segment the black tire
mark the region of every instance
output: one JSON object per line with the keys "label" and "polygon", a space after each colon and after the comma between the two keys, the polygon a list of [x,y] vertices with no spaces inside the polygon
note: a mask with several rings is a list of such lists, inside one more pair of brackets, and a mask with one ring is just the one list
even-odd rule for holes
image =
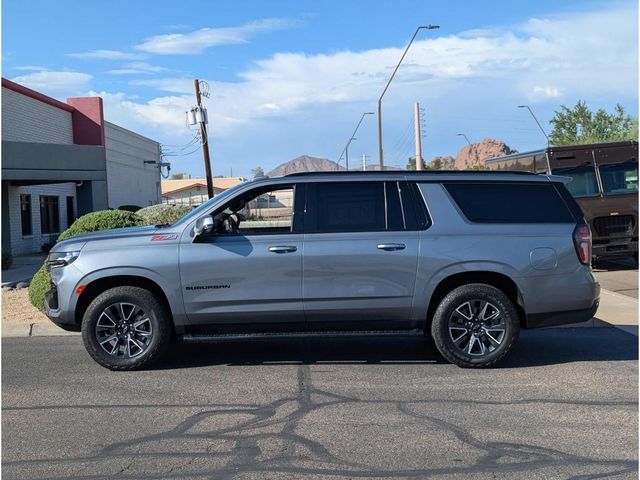
{"label": "black tire", "polygon": [[[150,366],[164,354],[172,338],[172,323],[171,316],[166,306],[151,292],[142,288],[131,286],[121,286],[112,288],[101,293],[90,303],[83,317],[81,328],[84,345],[88,353],[97,363],[111,370],[132,370],[145,368]],[[108,353],[100,344],[97,331],[101,328],[109,327],[98,327],[98,321],[104,322],[104,311],[113,312],[112,308],[117,308],[119,304],[138,306],[141,312],[140,317],[144,317],[147,338],[139,337],[140,343],[145,348],[140,348],[140,352],[131,357],[132,353],[129,343],[125,338],[119,347],[118,341],[107,344],[107,348],[114,344],[119,350],[127,343],[121,356]],[[129,313],[130,317],[136,313]],[[136,334],[130,331],[131,336]]]}
{"label": "black tire", "polygon": [[[513,304],[502,291],[492,286],[478,283],[461,286],[453,290],[442,299],[435,312],[431,326],[431,334],[438,350],[448,361],[461,367],[470,368],[480,368],[493,366],[502,359],[510,352],[517,341],[520,329],[518,314]],[[500,312],[493,320],[482,323],[472,311],[474,305],[480,306],[488,304]],[[503,320],[502,333],[496,335],[490,324]],[[460,320],[466,322],[467,315],[471,317],[468,323],[472,325],[470,328],[467,323],[458,328]],[[487,330],[483,330],[483,325],[492,332],[489,340]],[[461,339],[459,344],[454,343],[454,335]],[[495,347],[496,338],[500,339],[499,345]],[[466,337],[462,337],[462,331],[468,332]],[[489,306],[484,312],[490,311]],[[464,318],[459,312],[465,313]],[[486,353],[480,353],[481,348]],[[473,334],[479,335],[474,339]],[[468,304],[469,311],[465,311]],[[470,340],[464,343],[467,337]],[[472,348],[468,348],[470,343]]]}

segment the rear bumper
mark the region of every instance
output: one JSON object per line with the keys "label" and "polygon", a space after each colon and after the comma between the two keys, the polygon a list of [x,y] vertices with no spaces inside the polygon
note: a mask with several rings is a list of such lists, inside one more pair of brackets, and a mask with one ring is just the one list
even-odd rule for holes
{"label": "rear bumper", "polygon": [[596,299],[591,307],[587,309],[539,313],[533,314],[527,314],[526,323],[527,328],[538,328],[569,324],[584,322],[593,318],[599,306],[599,298]]}

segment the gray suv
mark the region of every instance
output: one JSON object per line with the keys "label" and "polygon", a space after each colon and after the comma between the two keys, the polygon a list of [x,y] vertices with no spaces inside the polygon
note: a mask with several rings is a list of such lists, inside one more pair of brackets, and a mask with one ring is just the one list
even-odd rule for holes
{"label": "gray suv", "polygon": [[73,237],[57,244],[47,259],[53,283],[45,298],[46,312],[53,322],[65,329],[81,331],[87,351],[99,364],[117,371],[145,367],[162,356],[172,339],[208,341],[289,335],[418,334],[431,336],[439,352],[449,361],[464,367],[487,367],[506,357],[517,341],[520,329],[584,321],[595,315],[599,300],[599,285],[590,270],[591,236],[580,209],[563,184],[568,178],[522,173],[474,172],[351,172],[297,174],[246,182],[224,192],[195,209],[174,224],[112,230]]}

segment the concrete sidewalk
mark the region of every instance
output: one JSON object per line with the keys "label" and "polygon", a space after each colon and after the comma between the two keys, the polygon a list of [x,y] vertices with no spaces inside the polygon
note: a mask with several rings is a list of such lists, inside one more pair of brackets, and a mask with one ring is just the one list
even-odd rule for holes
{"label": "concrete sidewalk", "polygon": [[42,265],[46,257],[45,253],[44,254],[17,256],[13,258],[13,264],[11,268],[1,272],[1,286],[9,285],[21,282],[30,282],[33,276]]}
{"label": "concrete sidewalk", "polygon": [[639,307],[638,299],[604,289],[601,290],[600,305],[595,317],[593,318],[594,323],[598,321],[604,322],[606,326],[612,325],[628,333],[638,336],[638,305]]}

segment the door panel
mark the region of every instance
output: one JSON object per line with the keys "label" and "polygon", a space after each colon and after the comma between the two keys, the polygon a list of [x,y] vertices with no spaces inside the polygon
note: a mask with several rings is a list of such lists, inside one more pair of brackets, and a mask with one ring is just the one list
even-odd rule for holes
{"label": "door panel", "polygon": [[186,235],[181,246],[180,255],[181,277],[186,311],[191,323],[198,326],[229,326],[228,330],[238,331],[238,326],[245,326],[249,332],[251,324],[272,324],[270,328],[279,328],[292,322],[298,330],[304,322],[302,300],[302,245],[301,223],[305,189],[297,185],[277,185],[257,188],[232,198],[213,212],[215,232],[202,235],[194,241],[192,235]]}
{"label": "door panel", "polygon": [[[211,236],[211,241],[204,243],[188,243],[181,246],[180,259],[183,293],[188,316],[192,324],[226,323],[303,322],[301,277],[302,267],[302,236],[297,234],[278,235],[230,236]],[[287,251],[282,253],[269,250],[275,247],[286,247]]]}
{"label": "door panel", "polygon": [[[418,250],[418,233],[414,231],[399,232],[369,232],[306,234],[304,240],[303,281],[303,292],[305,316],[309,322],[355,322],[363,328],[367,323],[376,322],[371,328],[401,328],[395,322],[408,321],[414,292]],[[393,321],[386,325],[379,321]]]}

